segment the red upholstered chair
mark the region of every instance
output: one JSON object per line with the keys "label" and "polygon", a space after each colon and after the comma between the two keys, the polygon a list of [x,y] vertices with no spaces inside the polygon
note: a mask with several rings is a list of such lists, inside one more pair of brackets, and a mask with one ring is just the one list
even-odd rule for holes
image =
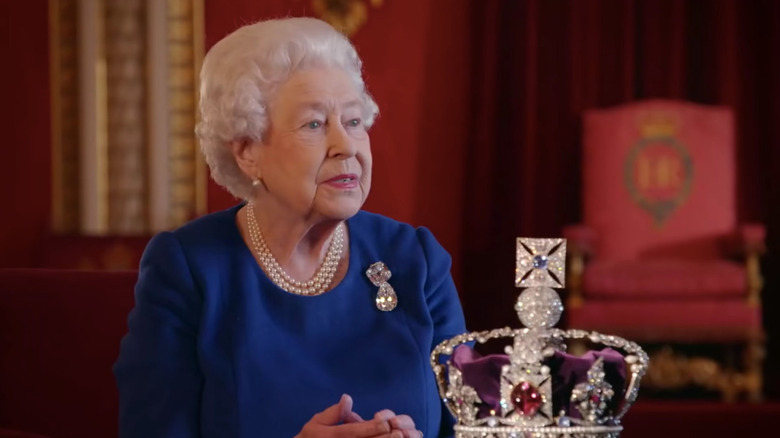
{"label": "red upholstered chair", "polygon": [[0,269],[0,437],[105,438],[117,437],[118,431],[118,396],[111,368],[118,355],[120,341],[127,329],[127,316],[134,303],[133,289],[137,276],[136,271],[110,272],[42,269]]}
{"label": "red upholstered chair", "polygon": [[[764,335],[762,331],[759,258],[764,249],[764,226],[738,223],[736,201],[736,160],[734,117],[730,108],[666,100],[649,100],[622,105],[615,108],[585,111],[584,118],[583,165],[583,191],[584,223],[564,229],[569,245],[569,272],[568,325],[574,327],[621,335],[641,343],[679,347],[676,354],[666,347],[651,357],[651,367],[643,383],[667,389],[695,384],[719,391],[729,401],[745,392],[753,401],[761,398]],[[725,366],[713,357],[687,357],[678,355],[685,345],[725,345],[727,350],[744,354],[736,367]]]}

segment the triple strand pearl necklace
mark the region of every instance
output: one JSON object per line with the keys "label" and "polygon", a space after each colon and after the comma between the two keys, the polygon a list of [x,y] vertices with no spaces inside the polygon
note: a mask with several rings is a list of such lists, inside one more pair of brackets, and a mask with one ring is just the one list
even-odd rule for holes
{"label": "triple strand pearl necklace", "polygon": [[284,290],[290,293],[309,296],[322,294],[329,289],[332,282],[339,262],[342,256],[344,245],[344,224],[342,223],[337,226],[330,243],[324,260],[312,278],[307,281],[299,281],[294,279],[280,266],[268,247],[256,219],[253,203],[249,201],[246,206],[248,230],[250,239],[257,257],[260,263],[268,274],[271,281]]}

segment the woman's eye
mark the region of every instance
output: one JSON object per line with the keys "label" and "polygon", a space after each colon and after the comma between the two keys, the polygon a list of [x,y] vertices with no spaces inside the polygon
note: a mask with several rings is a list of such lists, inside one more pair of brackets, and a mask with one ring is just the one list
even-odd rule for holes
{"label": "woman's eye", "polygon": [[357,127],[361,125],[361,119],[359,118],[356,118],[349,120],[347,123],[348,126],[353,127]]}
{"label": "woman's eye", "polygon": [[318,121],[312,121],[308,123],[305,126],[310,129],[317,129],[321,127],[322,125],[322,123]]}

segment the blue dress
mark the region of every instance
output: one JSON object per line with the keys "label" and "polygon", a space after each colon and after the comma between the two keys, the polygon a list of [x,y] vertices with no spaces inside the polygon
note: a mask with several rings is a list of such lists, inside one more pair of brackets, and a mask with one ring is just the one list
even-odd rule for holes
{"label": "blue dress", "polygon": [[[158,234],[150,241],[141,261],[135,299],[114,371],[120,395],[120,438],[227,438],[294,437],[312,416],[337,402],[344,392],[353,396],[354,410],[366,419],[383,408],[411,416],[425,437],[450,436],[452,419],[440,399],[429,359],[432,348],[446,338],[465,332],[463,314],[450,273],[451,258],[425,227],[414,228],[382,216],[362,211],[347,221],[349,236],[349,266],[345,277],[333,290],[318,296],[299,296],[285,292],[267,279],[244,242],[235,223],[239,206],[202,217],[175,231]],[[364,273],[376,261],[384,262],[393,275],[389,282],[398,294],[398,308],[389,312],[378,311],[374,302],[377,290]]]}

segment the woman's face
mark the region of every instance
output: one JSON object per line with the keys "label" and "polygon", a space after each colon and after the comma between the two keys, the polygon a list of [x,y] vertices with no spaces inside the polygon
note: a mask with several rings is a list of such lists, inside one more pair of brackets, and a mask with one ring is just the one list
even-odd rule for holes
{"label": "woman's face", "polygon": [[313,220],[346,219],[357,213],[362,206],[370,190],[372,160],[369,137],[363,123],[363,106],[361,96],[344,70],[331,68],[314,68],[296,72],[277,92],[276,96],[269,103],[269,129],[265,138],[256,149],[258,165],[264,188],[258,195],[260,208],[281,208],[281,213]]}

